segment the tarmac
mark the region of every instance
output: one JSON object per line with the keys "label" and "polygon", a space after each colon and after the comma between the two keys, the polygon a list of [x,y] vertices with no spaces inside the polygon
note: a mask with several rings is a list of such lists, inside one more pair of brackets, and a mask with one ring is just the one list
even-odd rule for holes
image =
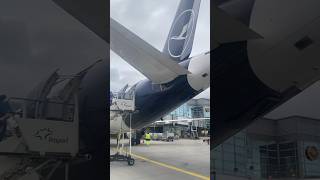
{"label": "tarmac", "polygon": [[[135,164],[133,166],[129,166],[127,162],[116,161],[110,162],[110,176],[111,180],[130,180],[134,179],[145,180],[196,180],[201,179],[206,180],[210,180],[210,146],[201,140],[181,139],[172,142],[154,141],[148,146],[145,144],[141,144],[137,146],[132,146],[132,155],[135,160]],[[114,154],[116,151],[116,140],[111,140],[111,144],[110,154]]]}

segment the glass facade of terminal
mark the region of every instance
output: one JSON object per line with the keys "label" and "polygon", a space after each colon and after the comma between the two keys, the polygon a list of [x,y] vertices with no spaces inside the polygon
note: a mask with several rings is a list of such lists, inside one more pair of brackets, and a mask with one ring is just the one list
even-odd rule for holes
{"label": "glass facade of terminal", "polygon": [[[211,100],[202,98],[200,99],[193,99],[182,105],[178,108],[165,117],[164,119],[183,119],[202,118],[210,118],[210,101]],[[210,129],[210,119],[206,119],[206,120],[193,121],[193,123],[195,126],[202,127],[208,129]]]}
{"label": "glass facade of terminal", "polygon": [[209,99],[205,99],[201,98],[203,99],[193,99],[182,105],[178,108],[170,113],[170,114],[166,116],[166,119],[178,119],[197,118],[210,118],[210,101]]}
{"label": "glass facade of terminal", "polygon": [[[154,123],[147,128],[156,133],[162,133],[164,132],[173,133],[177,136],[183,138],[197,138],[203,136],[208,136],[210,132],[210,99],[199,98],[201,99],[192,99],[179,107],[163,118],[163,120],[179,120],[185,119],[182,121],[169,122],[167,121]],[[191,122],[189,119],[193,119]],[[199,119],[194,119],[196,118],[201,118]],[[202,118],[207,118],[205,119],[200,119]]]}
{"label": "glass facade of terminal", "polygon": [[170,119],[179,119],[192,118],[191,113],[191,107],[186,103],[182,105],[178,108],[169,114]]}
{"label": "glass facade of terminal", "polygon": [[[221,174],[248,179],[283,179],[287,178],[291,179],[320,178],[320,139],[319,137],[320,123],[310,122],[305,119],[300,118],[293,120],[287,119],[285,123],[281,122],[288,128],[279,128],[283,131],[281,136],[268,137],[264,135],[252,134],[252,132],[245,130],[230,138],[218,147],[213,150],[213,167],[216,174]],[[303,127],[299,125],[304,124]],[[292,123],[290,125],[286,123]],[[294,129],[290,127],[295,127]]]}

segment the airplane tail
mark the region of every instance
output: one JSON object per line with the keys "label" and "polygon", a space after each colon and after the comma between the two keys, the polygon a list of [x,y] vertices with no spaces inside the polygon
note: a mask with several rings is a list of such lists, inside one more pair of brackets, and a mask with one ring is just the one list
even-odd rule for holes
{"label": "airplane tail", "polygon": [[200,7],[201,0],[181,0],[179,5],[174,19],[165,44],[163,51],[163,53],[169,55],[173,59],[178,62],[185,59],[189,57],[192,49],[197,20]]}

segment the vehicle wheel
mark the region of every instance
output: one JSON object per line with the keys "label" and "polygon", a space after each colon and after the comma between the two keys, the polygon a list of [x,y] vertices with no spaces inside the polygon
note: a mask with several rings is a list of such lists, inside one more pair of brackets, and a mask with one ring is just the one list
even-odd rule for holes
{"label": "vehicle wheel", "polygon": [[136,139],[136,145],[139,145],[140,143],[140,139]]}
{"label": "vehicle wheel", "polygon": [[136,141],[133,137],[131,140],[131,145],[134,146],[136,145]]}
{"label": "vehicle wheel", "polygon": [[129,159],[128,160],[128,164],[129,166],[133,166],[135,162],[135,160],[131,158]]}

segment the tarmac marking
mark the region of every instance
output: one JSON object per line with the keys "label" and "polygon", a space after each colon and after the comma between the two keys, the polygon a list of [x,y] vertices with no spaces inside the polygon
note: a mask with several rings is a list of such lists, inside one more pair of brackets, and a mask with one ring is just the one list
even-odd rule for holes
{"label": "tarmac marking", "polygon": [[186,170],[170,165],[160,162],[138,155],[132,153],[132,157],[133,156],[140,159],[147,161],[151,163],[156,164],[160,166],[165,167],[172,170],[193,176],[203,180],[210,180],[210,177],[206,176],[193,172]]}

